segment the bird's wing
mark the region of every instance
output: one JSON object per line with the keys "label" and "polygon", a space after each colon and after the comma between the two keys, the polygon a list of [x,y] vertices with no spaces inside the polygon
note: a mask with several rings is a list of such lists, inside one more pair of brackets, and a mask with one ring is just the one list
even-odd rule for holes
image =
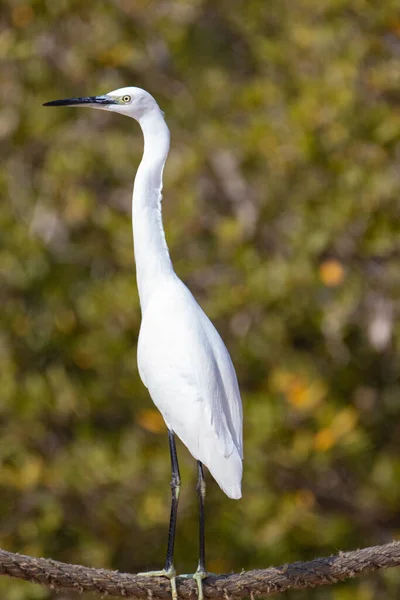
{"label": "bird's wing", "polygon": [[143,318],[138,350],[138,361],[140,374],[154,401],[170,427],[175,431],[196,458],[201,459],[196,449],[205,444],[218,443],[219,450],[227,458],[235,451],[242,459],[242,407],[236,375],[228,351],[215,328],[184,285],[178,280],[177,287],[166,290],[151,302]]}
{"label": "bird's wing", "polygon": [[[203,348],[213,356],[213,363],[209,378],[204,378],[202,368],[197,372],[199,385],[202,383],[207,385],[207,391],[212,397],[211,410],[211,414],[214,415],[222,413],[225,418],[226,424],[241,458],[243,458],[242,411],[242,404],[235,370],[227,349],[217,330],[202,310],[196,303],[202,325],[204,340]],[[216,386],[221,393],[215,393]]]}

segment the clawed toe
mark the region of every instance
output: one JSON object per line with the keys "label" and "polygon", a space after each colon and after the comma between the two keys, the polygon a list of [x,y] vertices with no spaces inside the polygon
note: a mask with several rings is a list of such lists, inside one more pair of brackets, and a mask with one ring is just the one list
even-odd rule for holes
{"label": "clawed toe", "polygon": [[196,582],[198,590],[198,600],[204,600],[203,588],[203,584],[202,583],[203,579],[207,578],[209,574],[203,569],[198,568],[196,572],[195,573],[178,575],[178,579],[194,579]]}
{"label": "clawed toe", "polygon": [[198,600],[203,600],[204,597],[203,592],[203,581],[207,576],[207,572],[199,568],[193,576],[193,579],[196,581],[198,589]]}
{"label": "clawed toe", "polygon": [[170,580],[171,588],[172,600],[178,600],[177,590],[176,585],[176,570],[172,565],[168,570],[164,569],[158,571],[154,571],[142,572],[137,574],[138,576],[149,577],[165,577]]}

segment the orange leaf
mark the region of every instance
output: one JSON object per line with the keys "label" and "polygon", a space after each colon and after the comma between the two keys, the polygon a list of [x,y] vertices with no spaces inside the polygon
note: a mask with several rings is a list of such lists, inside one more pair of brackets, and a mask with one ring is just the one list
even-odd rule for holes
{"label": "orange leaf", "polygon": [[139,425],[144,429],[153,433],[158,433],[165,432],[165,423],[162,416],[158,410],[152,409],[143,409],[138,412],[136,419]]}
{"label": "orange leaf", "polygon": [[329,287],[333,287],[337,286],[341,284],[344,278],[345,272],[343,265],[337,260],[333,259],[328,259],[321,263],[319,267],[319,274],[320,278],[324,285]]}

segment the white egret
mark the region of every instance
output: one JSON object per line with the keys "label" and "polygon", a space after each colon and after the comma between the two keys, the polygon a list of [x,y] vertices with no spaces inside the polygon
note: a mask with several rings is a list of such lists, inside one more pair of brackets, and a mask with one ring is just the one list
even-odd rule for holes
{"label": "white egret", "polygon": [[231,498],[239,499],[241,495],[242,461],[242,408],[236,374],[228,352],[219,334],[187,288],[174,272],[163,230],[161,208],[163,171],[170,145],[170,135],[163,114],[154,98],[144,90],[134,87],[127,87],[99,96],[50,101],[44,106],[84,106],[116,112],[136,119],[140,124],[144,138],[144,153],[135,178],[132,202],[133,234],[138,287],[142,316],[138,345],[138,365],[140,376],[152,399],[164,418],[168,431],[172,471],[172,501],[165,569],[146,574],[170,578],[173,598],[177,599],[176,586],[176,573],[173,560],[176,522],[180,485],[180,476],[174,434],[178,436],[198,462],[198,489],[200,515],[199,560],[197,571],[193,576],[197,582],[200,600],[202,596],[202,581],[206,576],[205,560],[204,517],[205,484],[202,464],[206,466],[223,491]]}

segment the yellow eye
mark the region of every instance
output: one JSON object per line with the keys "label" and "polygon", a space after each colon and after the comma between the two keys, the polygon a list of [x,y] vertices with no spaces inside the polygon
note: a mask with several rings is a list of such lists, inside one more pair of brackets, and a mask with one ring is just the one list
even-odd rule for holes
{"label": "yellow eye", "polygon": [[125,103],[129,103],[131,100],[131,96],[127,95],[125,95],[122,97],[122,101]]}

